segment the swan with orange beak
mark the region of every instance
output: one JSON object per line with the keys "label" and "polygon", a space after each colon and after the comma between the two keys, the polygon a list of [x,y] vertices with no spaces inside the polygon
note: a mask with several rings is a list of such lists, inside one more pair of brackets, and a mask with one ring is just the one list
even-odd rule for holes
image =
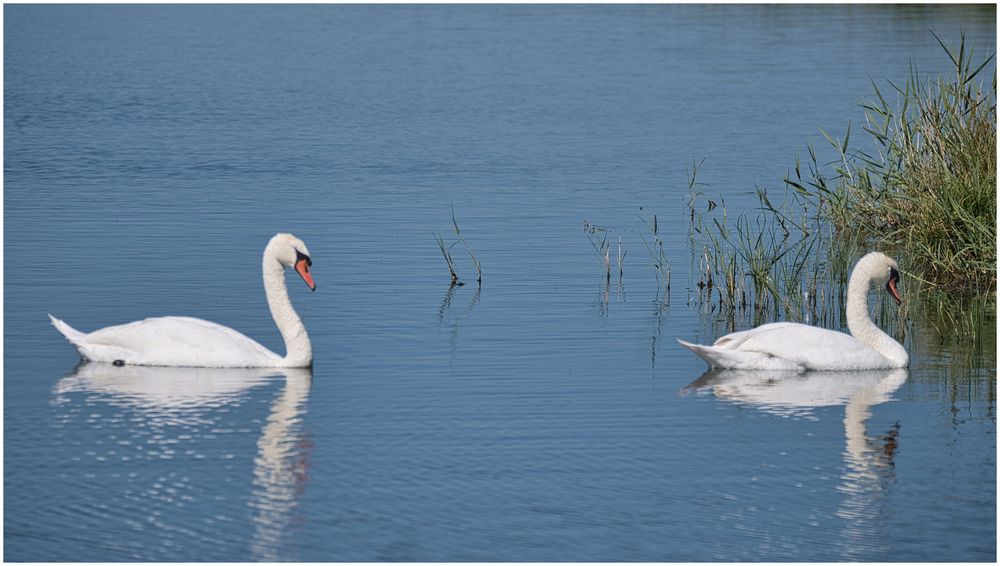
{"label": "swan with orange beak", "polygon": [[317,287],[311,273],[312,260],[305,243],[291,234],[279,233],[271,238],[263,253],[262,270],[266,297],[273,319],[285,342],[286,356],[281,356],[241,333],[225,326],[198,318],[174,316],[156,317],[85,333],[50,315],[51,322],[70,342],[85,360],[123,365],[172,366],[177,367],[258,367],[293,368],[312,367],[313,353],[308,334],[289,298],[284,274],[287,267],[293,268],[312,291]]}

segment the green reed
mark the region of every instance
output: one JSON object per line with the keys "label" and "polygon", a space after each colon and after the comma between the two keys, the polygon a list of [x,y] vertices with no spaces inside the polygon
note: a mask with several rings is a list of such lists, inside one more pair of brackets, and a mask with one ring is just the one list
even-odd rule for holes
{"label": "green reed", "polygon": [[622,239],[619,235],[617,246],[617,262],[619,274],[619,285],[621,285],[623,281],[623,266],[625,259],[627,256],[627,250],[623,248],[622,243]]}
{"label": "green reed", "polygon": [[[601,226],[590,224],[587,220],[583,220],[583,225],[585,234],[593,249],[606,274],[606,281],[610,284],[611,272],[611,245],[608,240],[609,234],[607,228]],[[623,255],[620,261],[624,261]]]}
{"label": "green reed", "polygon": [[802,282],[806,273],[820,272],[819,255],[812,253],[818,240],[811,232],[789,229],[787,219],[794,213],[787,204],[776,205],[769,200],[766,191],[757,189],[759,206],[755,211],[741,213],[732,219],[724,200],[717,203],[700,193],[690,195],[688,201],[691,214],[690,242],[692,246],[692,255],[698,258],[699,265],[695,272],[699,278],[697,286],[703,293],[701,299],[716,304],[720,310],[743,313],[749,310],[761,315],[801,317],[801,310],[804,304]]}
{"label": "green reed", "polygon": [[836,160],[826,167],[820,166],[815,150],[809,146],[809,161],[804,172],[799,161],[785,182],[819,208],[838,232],[859,232],[884,246],[911,257],[912,275],[929,285],[950,291],[995,294],[996,272],[996,72],[990,81],[984,81],[981,74],[994,59],[993,53],[975,63],[973,49],[967,50],[963,34],[956,50],[951,48],[934,35],[954,66],[954,76],[925,79],[912,67],[903,86],[888,82],[889,91],[872,82],[874,95],[862,103],[871,150],[852,149],[850,123],[842,140],[822,132],[836,153]]}
{"label": "green reed", "polygon": [[454,206],[452,206],[451,214],[452,228],[457,240],[447,243],[439,232],[432,232],[448,268],[451,278],[451,285],[463,286],[464,284],[460,280],[456,270],[456,264],[450,250],[459,243],[462,243],[466,249],[477,272],[477,282],[481,287],[482,277],[482,269],[478,258],[464,236],[459,226],[454,210]]}
{"label": "green reed", "polygon": [[452,224],[454,232],[459,239],[464,245],[477,272],[477,284],[481,285],[482,281],[482,269],[478,258],[462,233],[455,215],[454,206],[452,206]]}
{"label": "green reed", "polygon": [[[651,235],[651,241],[646,239],[645,235],[639,234],[651,258],[657,283],[657,301],[664,305],[669,305],[670,300],[671,270],[670,262],[665,252],[656,214],[653,214],[652,219],[648,220],[640,214],[639,218],[645,224]],[[661,299],[661,288],[663,290]]]}
{"label": "green reed", "polygon": [[996,243],[996,74],[989,86],[974,81],[994,58],[990,55],[974,66],[963,39],[956,50],[942,45],[955,67],[954,77],[925,81],[912,69],[905,86],[892,85],[897,101],[891,104],[873,81],[875,96],[863,104],[867,119],[863,129],[874,149],[866,152],[852,146],[852,128],[849,124],[842,139],[821,131],[835,151],[833,161],[823,164],[811,145],[805,163],[797,158],[793,168],[784,178],[784,193],[756,188],[757,207],[733,217],[723,199],[710,197],[696,178],[701,163],[692,167],[688,184],[690,217],[689,242],[700,303],[732,320],[746,316],[755,324],[773,320],[802,320],[830,327],[843,327],[847,282],[855,260],[875,248],[897,257],[903,277],[904,302],[901,309],[880,294],[871,311],[889,333],[905,339],[912,316],[921,319],[922,330],[949,341],[980,340],[984,330],[995,317]]}
{"label": "green reed", "polygon": [[446,262],[447,267],[449,271],[452,285],[462,285],[455,269],[455,264],[451,254],[451,248],[455,245],[455,241],[450,244],[446,244],[442,236],[436,232],[432,232],[438,244],[440,250]]}

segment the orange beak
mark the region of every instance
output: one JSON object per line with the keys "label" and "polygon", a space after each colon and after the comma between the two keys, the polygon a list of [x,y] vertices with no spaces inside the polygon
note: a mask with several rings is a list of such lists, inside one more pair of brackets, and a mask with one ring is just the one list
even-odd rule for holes
{"label": "orange beak", "polygon": [[307,258],[301,258],[295,264],[295,270],[312,291],[316,291],[316,285],[310,273],[310,267]]}
{"label": "orange beak", "polygon": [[890,294],[897,304],[897,305],[901,304],[901,298],[896,286],[898,280],[898,276],[892,276],[887,283],[886,287]]}

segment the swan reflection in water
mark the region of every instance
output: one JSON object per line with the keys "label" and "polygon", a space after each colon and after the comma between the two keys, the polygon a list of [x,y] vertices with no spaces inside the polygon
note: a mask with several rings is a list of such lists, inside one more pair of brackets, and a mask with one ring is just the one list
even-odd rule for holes
{"label": "swan reflection in water", "polygon": [[[312,381],[312,369],[241,368],[237,369],[126,366],[82,362],[75,372],[59,381],[55,388],[57,405],[69,403],[68,394],[85,393],[115,407],[137,411],[139,415],[129,419],[132,435],[137,442],[143,436],[158,439],[156,444],[177,446],[180,439],[204,438],[215,433],[224,415],[245,402],[253,388],[272,383],[274,379],[284,377],[284,389],[270,405],[268,416],[257,443],[250,502],[253,513],[254,536],[250,550],[255,560],[274,561],[280,559],[279,550],[286,538],[292,512],[297,506],[308,479],[308,459],[312,446],[300,429]],[[85,402],[91,410],[94,399],[89,397]],[[229,458],[224,454],[212,454],[211,457]]]}
{"label": "swan reflection in water", "polygon": [[843,453],[845,465],[838,490],[846,495],[836,515],[845,521],[842,540],[845,559],[858,552],[859,559],[866,555],[863,549],[865,542],[877,541],[878,519],[880,496],[893,476],[893,457],[898,444],[899,424],[877,437],[868,436],[866,423],[874,406],[892,400],[893,393],[903,385],[909,376],[906,369],[855,371],[829,371],[798,373],[765,371],[712,369],[683,389],[682,393],[710,391],[716,398],[786,417],[814,418],[813,411],[820,407],[844,406],[845,448]]}

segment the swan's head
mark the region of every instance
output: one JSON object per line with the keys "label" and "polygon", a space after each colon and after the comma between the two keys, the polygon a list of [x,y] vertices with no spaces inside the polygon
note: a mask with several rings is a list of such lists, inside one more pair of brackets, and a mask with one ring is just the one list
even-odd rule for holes
{"label": "swan's head", "polygon": [[312,261],[308,249],[303,241],[291,234],[285,233],[277,233],[270,241],[264,253],[268,253],[282,265],[293,268],[310,288],[315,292],[316,286],[310,272]]}
{"label": "swan's head", "polygon": [[898,265],[896,261],[890,257],[880,252],[871,252],[859,260],[859,265],[864,264],[869,275],[870,280],[873,284],[880,285],[884,284],[886,289],[897,304],[901,304],[901,298],[897,288],[899,277]]}

